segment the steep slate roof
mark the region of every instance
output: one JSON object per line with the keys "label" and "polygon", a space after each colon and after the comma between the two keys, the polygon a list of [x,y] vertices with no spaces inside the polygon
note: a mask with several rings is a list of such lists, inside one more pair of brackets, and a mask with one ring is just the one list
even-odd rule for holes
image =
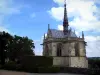
{"label": "steep slate roof", "polygon": [[69,34],[65,35],[64,35],[63,31],[54,29],[50,29],[50,33],[51,32],[53,38],[59,38],[72,37],[77,37],[75,33],[71,31]]}

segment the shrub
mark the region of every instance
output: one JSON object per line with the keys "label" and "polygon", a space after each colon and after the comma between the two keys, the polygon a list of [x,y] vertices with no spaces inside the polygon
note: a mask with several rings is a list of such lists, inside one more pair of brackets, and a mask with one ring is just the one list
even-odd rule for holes
{"label": "shrub", "polygon": [[7,62],[7,63],[3,65],[3,69],[12,70],[16,70],[16,63],[12,61],[11,61]]}
{"label": "shrub", "polygon": [[26,56],[19,58],[21,59],[20,62],[23,66],[28,67],[41,67],[48,66],[52,66],[53,60],[53,58],[52,57],[40,56]]}

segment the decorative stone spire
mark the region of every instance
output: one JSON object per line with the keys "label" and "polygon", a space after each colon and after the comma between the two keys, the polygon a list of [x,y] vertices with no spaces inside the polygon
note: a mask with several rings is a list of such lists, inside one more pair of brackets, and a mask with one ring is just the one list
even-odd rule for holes
{"label": "decorative stone spire", "polygon": [[75,34],[75,29],[74,32]]}
{"label": "decorative stone spire", "polygon": [[63,26],[63,31],[65,36],[68,32],[68,25],[69,27],[68,20],[66,7],[66,0],[65,0],[64,5],[64,13]]}
{"label": "decorative stone spire", "polygon": [[48,24],[48,31],[50,28],[50,24]]}
{"label": "decorative stone spire", "polygon": [[44,40],[45,38],[45,32],[44,34]]}
{"label": "decorative stone spire", "polygon": [[84,40],[84,34],[82,30],[82,37]]}

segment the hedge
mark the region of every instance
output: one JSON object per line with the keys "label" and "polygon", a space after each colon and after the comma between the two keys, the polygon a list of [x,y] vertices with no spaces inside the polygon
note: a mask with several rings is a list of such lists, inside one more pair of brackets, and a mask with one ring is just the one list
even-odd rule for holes
{"label": "hedge", "polygon": [[52,66],[53,62],[53,58],[52,57],[40,56],[25,56],[20,58],[20,63],[25,67],[31,67],[29,68],[34,67],[41,67],[48,66]]}

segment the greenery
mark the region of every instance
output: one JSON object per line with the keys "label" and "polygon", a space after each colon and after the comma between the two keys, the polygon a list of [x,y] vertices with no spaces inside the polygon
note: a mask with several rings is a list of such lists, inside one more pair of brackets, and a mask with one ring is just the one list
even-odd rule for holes
{"label": "greenery", "polygon": [[92,75],[99,75],[100,73],[100,57],[90,57],[92,58],[88,58],[89,71],[89,74]]}
{"label": "greenery", "polygon": [[[42,56],[25,56],[21,58],[20,61],[20,62],[23,66],[31,68],[32,67],[39,67],[52,66],[53,62],[53,58],[52,57]],[[30,62],[29,63],[29,61],[30,61]]]}
{"label": "greenery", "polygon": [[62,67],[52,66],[52,57],[38,56],[34,56],[28,55],[30,56],[27,55],[25,56],[20,59],[20,63],[19,64],[13,61],[10,61],[6,63],[6,64],[2,66],[2,69],[13,70],[18,71],[22,71],[36,73],[72,73],[76,74],[74,73],[78,74],[76,73],[80,74],[84,74],[88,73],[88,75],[96,75],[100,74],[100,68],[99,64],[100,58],[88,58],[89,62],[88,60],[89,64],[89,69],[82,68],[68,67]]}
{"label": "greenery", "polygon": [[98,57],[90,57],[92,58],[88,58],[89,69],[90,68],[100,68],[100,58]]}
{"label": "greenery", "polygon": [[35,55],[34,51],[32,50],[35,48],[33,40],[32,40],[27,37],[23,37],[15,35],[13,36],[10,34],[3,31],[4,32],[0,32],[0,60],[2,65],[6,64],[5,63],[5,59],[9,59],[11,61],[16,61],[20,58],[18,57],[21,57],[25,55]]}

